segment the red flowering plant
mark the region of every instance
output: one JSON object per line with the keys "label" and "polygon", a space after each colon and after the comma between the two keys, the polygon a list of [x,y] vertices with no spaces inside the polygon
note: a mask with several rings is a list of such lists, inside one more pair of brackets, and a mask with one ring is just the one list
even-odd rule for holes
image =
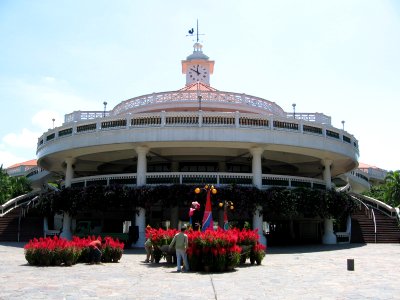
{"label": "red flowering plant", "polygon": [[119,241],[118,239],[114,239],[110,237],[104,237],[105,242],[102,248],[102,261],[105,262],[112,262],[116,263],[117,262],[121,259],[123,252],[124,247],[124,243]]}
{"label": "red flowering plant", "polygon": [[218,271],[222,271],[226,267],[226,263],[228,260],[227,256],[229,252],[229,248],[233,247],[235,245],[238,238],[236,232],[232,231],[226,231],[219,229],[215,231],[211,230],[207,230],[204,232],[191,232],[189,240],[190,248],[190,253],[189,257],[195,255],[199,256],[200,253],[203,266],[209,266],[213,269]]}
{"label": "red flowering plant", "polygon": [[225,271],[226,267],[227,259],[227,249],[223,247],[212,248],[213,258],[213,269],[219,272]]}
{"label": "red flowering plant", "polygon": [[259,238],[257,229],[253,230],[245,229],[245,228],[241,230],[239,229],[232,229],[237,232],[238,240],[237,238],[237,243],[241,245],[251,245],[253,246],[257,244]]}
{"label": "red flowering plant", "polygon": [[194,231],[194,230],[190,228],[187,232],[188,238],[188,247],[187,252],[190,269],[193,271],[197,271],[201,269],[203,267],[201,266],[202,260],[202,246],[198,244],[199,238],[202,233],[199,231]]}
{"label": "red flowering plant", "polygon": [[102,259],[101,257],[102,262],[117,262],[121,259],[123,252],[124,247],[124,243],[119,241],[118,239],[114,239],[111,237],[101,237],[89,236],[85,238],[81,238],[74,236],[72,242],[74,244],[78,247],[82,249],[82,254],[79,259],[80,262],[89,262],[90,258],[90,251],[89,244],[96,239],[100,241],[104,240],[106,242],[102,244],[101,252],[102,250]]}
{"label": "red flowering plant", "polygon": [[158,247],[160,248],[164,245],[169,245],[171,242],[176,233],[180,232],[179,231],[175,229],[169,229],[165,230],[161,228],[157,229],[149,227],[147,227],[146,230],[146,238],[150,238],[152,242],[153,245]]}
{"label": "red flowering plant", "polygon": [[233,245],[232,247],[228,248],[227,255],[227,262],[226,264],[228,269],[232,269],[240,264],[241,255],[242,249],[241,247],[237,245]]}
{"label": "red flowering plant", "polygon": [[149,225],[146,229],[146,233],[145,234],[146,238],[150,238],[151,242],[154,247],[153,254],[156,264],[160,261],[164,254],[162,253],[166,253],[169,252],[169,246],[172,240],[176,233],[178,233],[178,230],[174,229],[169,229],[165,230],[161,228],[158,229],[152,228]]}
{"label": "red flowering plant", "polygon": [[259,265],[260,265],[266,254],[266,246],[263,245],[259,243],[258,243],[253,247],[252,252],[252,254],[254,257],[255,262]]}
{"label": "red flowering plant", "polygon": [[[240,263],[241,258],[248,258],[252,249],[257,250],[261,249],[262,245],[258,246],[258,235],[257,230],[233,229],[225,231],[221,229],[215,230],[206,230],[205,232],[195,231],[190,229],[185,232],[188,236],[189,246],[187,251],[190,267],[192,271],[203,270],[207,265],[211,270],[218,271],[223,271],[228,269],[232,269]],[[146,237],[151,239],[154,245],[164,246],[169,244],[173,237],[178,231],[174,229],[167,230],[148,228],[146,230]],[[247,247],[247,252],[243,252],[243,247]],[[156,255],[156,246],[154,253]]]}
{"label": "red flowering plant", "polygon": [[[74,237],[72,241],[69,241],[65,239],[55,236],[53,237],[49,237],[30,240],[24,247],[25,257],[29,264],[34,265],[46,266],[51,265],[64,265],[69,266],[77,263],[86,261],[89,251],[89,244],[95,237],[82,238]],[[105,262],[112,261],[117,261],[121,258],[124,244],[107,236],[105,246],[102,250],[103,256]],[[111,256],[111,260],[107,258]],[[99,236],[98,239],[102,239]]]}
{"label": "red flowering plant", "polygon": [[24,246],[25,256],[29,264],[34,265],[46,266],[53,265],[59,265],[63,264],[69,266],[75,264],[78,260],[81,253],[81,249],[76,246],[65,239],[55,236],[54,238],[50,237],[36,239],[36,238],[30,241]]}
{"label": "red flowering plant", "polygon": [[242,248],[241,259],[241,264],[245,263],[246,259],[250,258],[253,246],[257,244],[259,238],[257,229],[253,230],[252,230],[244,228],[242,229],[232,229],[237,232],[238,237],[237,244]]}

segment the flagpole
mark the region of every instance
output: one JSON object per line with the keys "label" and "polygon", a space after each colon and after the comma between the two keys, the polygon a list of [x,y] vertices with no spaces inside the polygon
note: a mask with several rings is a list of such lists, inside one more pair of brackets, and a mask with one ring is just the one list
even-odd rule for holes
{"label": "flagpole", "polygon": [[211,194],[215,194],[217,193],[217,189],[215,189],[213,185],[209,186],[210,185],[207,185],[203,188],[196,188],[194,193],[198,194],[202,191],[200,190],[205,190],[206,192],[206,202],[202,223],[202,231],[209,229],[213,230],[214,228],[213,224],[212,211]]}

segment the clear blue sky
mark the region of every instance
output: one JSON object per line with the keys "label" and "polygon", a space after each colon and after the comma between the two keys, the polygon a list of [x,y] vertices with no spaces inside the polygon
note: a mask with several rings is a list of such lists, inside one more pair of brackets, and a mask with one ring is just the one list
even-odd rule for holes
{"label": "clear blue sky", "polygon": [[192,52],[193,39],[184,35],[199,21],[204,53],[216,62],[211,84],[216,89],[249,94],[274,101],[286,111],[292,111],[292,103],[296,103],[297,112],[321,112],[332,117],[334,127],[342,128],[341,120],[345,120],[345,129],[359,140],[361,162],[392,170],[400,169],[399,149],[400,89],[400,1],[349,0],[299,1],[294,0],[226,1],[205,0],[201,1],[106,1],[0,0],[0,104],[1,110],[0,133],[0,164],[6,167],[12,164],[35,158],[37,138],[52,125],[52,118],[56,118],[55,125],[61,125],[64,115],[75,110],[103,110],[103,100],[108,102],[108,109],[127,99],[147,93],[181,89],[186,79],[181,73],[181,61]]}

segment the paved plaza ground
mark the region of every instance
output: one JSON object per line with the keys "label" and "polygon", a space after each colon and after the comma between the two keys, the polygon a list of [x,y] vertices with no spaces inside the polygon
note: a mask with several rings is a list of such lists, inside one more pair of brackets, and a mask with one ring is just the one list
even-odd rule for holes
{"label": "paved plaza ground", "polygon": [[[126,249],[120,262],[98,265],[77,264],[71,267],[35,267],[28,265],[24,257],[23,243],[2,243],[0,245],[0,299],[221,299],[376,299],[400,299],[400,273],[399,268],[400,244],[370,244],[366,245],[356,244],[325,246],[325,245],[282,247],[270,247],[261,266],[251,266],[248,262],[234,271],[223,273],[177,273],[175,266],[169,265],[163,260],[158,264],[144,264],[145,255],[142,249]],[[347,259],[354,259],[355,271],[347,271]]]}

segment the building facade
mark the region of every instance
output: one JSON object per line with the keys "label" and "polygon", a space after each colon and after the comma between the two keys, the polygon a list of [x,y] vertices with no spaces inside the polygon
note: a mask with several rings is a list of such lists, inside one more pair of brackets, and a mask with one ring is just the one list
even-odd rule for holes
{"label": "building facade", "polygon": [[[75,111],[66,115],[62,126],[48,130],[38,139],[37,154],[38,166],[50,173],[65,176],[65,187],[98,184],[106,185],[115,183],[136,186],[168,184],[192,184],[207,183],[217,185],[242,184],[264,189],[272,186],[322,188],[330,189],[333,185],[332,179],[342,176],[357,168],[359,152],[357,139],[346,131],[332,126],[330,117],[320,113],[305,113],[285,112],[277,103],[261,98],[245,94],[218,90],[210,85],[215,63],[203,53],[202,45],[196,42],[192,53],[182,63],[182,71],[186,76],[185,86],[178,90],[147,94],[123,101],[109,111]],[[336,241],[332,229],[332,220],[325,220],[323,242],[332,244]],[[144,242],[145,212],[141,211],[135,220],[140,236],[138,245]],[[65,214],[63,221],[63,235],[70,236],[71,218]],[[253,218],[253,227],[262,232],[263,216],[256,213]]]}

